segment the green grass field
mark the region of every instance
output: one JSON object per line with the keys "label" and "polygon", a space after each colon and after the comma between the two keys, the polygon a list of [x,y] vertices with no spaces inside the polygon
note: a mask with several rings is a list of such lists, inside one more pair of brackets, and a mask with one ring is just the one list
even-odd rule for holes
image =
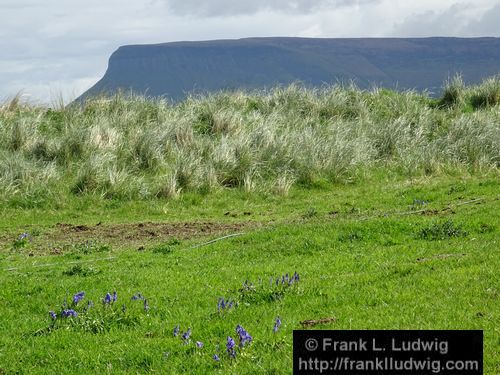
{"label": "green grass field", "polygon": [[[499,104],[472,106],[477,87],[448,102],[445,95],[439,102],[411,93],[334,91],[331,99],[292,88],[269,96],[232,95],[189,101],[176,106],[146,101],[128,103],[119,98],[112,108],[96,102],[82,109],[43,110],[14,103],[6,104],[0,112],[1,129],[0,234],[0,373],[159,373],[284,374],[292,372],[292,334],[295,329],[484,329],[485,374],[500,373],[500,250]],[[236,325],[242,325],[253,338],[231,358],[226,351],[227,335],[237,340]],[[205,124],[217,125],[222,111],[234,111],[222,132],[204,129]],[[170,138],[174,123],[193,126],[187,138]],[[334,109],[335,96],[358,95]],[[96,133],[96,127],[119,140],[109,143]],[[207,122],[199,117],[201,109],[217,115]],[[283,276],[298,274],[300,279],[283,283]],[[85,297],[75,305],[72,296],[84,291]],[[148,116],[157,113],[135,132],[134,127]],[[62,317],[61,312],[75,309],[77,316]],[[334,144],[342,149],[319,157]],[[251,123],[240,133],[232,125]],[[285,122],[292,119],[292,129],[287,134]],[[283,322],[277,331],[273,330],[277,317]],[[221,308],[220,297],[233,304]],[[328,145],[320,141],[333,134]],[[322,117],[319,128],[310,127]],[[109,292],[111,303],[102,303]],[[184,111],[185,121],[176,122]],[[188,339],[181,337],[191,328]]]}

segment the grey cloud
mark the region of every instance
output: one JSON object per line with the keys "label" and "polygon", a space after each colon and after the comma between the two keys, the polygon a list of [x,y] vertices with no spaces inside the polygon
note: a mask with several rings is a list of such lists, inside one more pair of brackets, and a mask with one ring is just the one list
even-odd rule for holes
{"label": "grey cloud", "polygon": [[408,17],[401,23],[397,24],[393,33],[395,36],[410,37],[443,36],[459,36],[464,25],[467,24],[467,20],[461,12],[463,8],[457,4],[455,4],[446,10],[440,13],[433,11],[428,11],[421,13],[412,15]]}
{"label": "grey cloud", "polygon": [[500,19],[500,5],[496,5],[484,14],[480,20],[476,20],[472,19],[470,10],[474,9],[475,3],[458,3],[441,12],[429,11],[409,16],[401,23],[397,24],[393,32],[394,36],[411,37],[444,36],[461,36],[465,37],[482,36],[500,36],[500,29],[498,20]]}
{"label": "grey cloud", "polygon": [[486,36],[500,36],[500,3],[486,12],[480,20],[471,22],[468,27],[471,32],[477,35]]}
{"label": "grey cloud", "polygon": [[379,2],[381,0],[296,0],[292,1],[286,0],[257,0],[249,1],[217,0],[200,2],[199,0],[167,0],[167,5],[170,11],[176,14],[184,16],[212,17],[216,17],[232,15],[247,15],[254,14],[260,11],[271,11],[285,13],[295,13],[304,14],[311,13],[320,9],[348,6],[356,6],[362,4]]}

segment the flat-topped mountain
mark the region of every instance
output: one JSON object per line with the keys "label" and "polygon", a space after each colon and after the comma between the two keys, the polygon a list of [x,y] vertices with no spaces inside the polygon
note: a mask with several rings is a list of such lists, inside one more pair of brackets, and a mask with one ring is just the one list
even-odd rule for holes
{"label": "flat-topped mountain", "polygon": [[432,93],[438,93],[445,80],[457,73],[462,74],[465,83],[478,83],[486,77],[500,73],[500,38],[462,38],[435,37],[431,38],[365,38],[343,39],[291,38],[250,38],[235,40],[222,40],[195,42],[178,42],[150,45],[138,45],[122,46],[111,55],[106,73],[96,84],[80,97],[84,98],[96,94],[109,94],[121,90],[154,96],[162,96],[179,101],[191,93],[201,93],[235,89],[260,89],[300,82],[308,86],[318,87],[328,84],[355,82],[361,89],[376,86],[402,90],[408,89],[427,90]]}

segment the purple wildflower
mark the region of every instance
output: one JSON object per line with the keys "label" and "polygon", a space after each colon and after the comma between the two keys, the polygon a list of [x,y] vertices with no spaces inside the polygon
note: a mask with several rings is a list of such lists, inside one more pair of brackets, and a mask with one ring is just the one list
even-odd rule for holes
{"label": "purple wildflower", "polygon": [[212,360],[219,361],[220,361],[220,359],[218,355],[216,354],[214,354],[212,358],[214,359]]}
{"label": "purple wildflower", "polygon": [[230,356],[234,358],[236,354],[234,347],[235,347],[235,343],[234,339],[229,336],[227,338],[226,348],[229,355]]}
{"label": "purple wildflower", "polygon": [[173,336],[176,337],[178,336],[180,329],[180,328],[179,324],[175,326],[173,332]]}
{"label": "purple wildflower", "polygon": [[418,199],[414,199],[413,202],[414,205],[424,205],[428,203],[428,201]]}
{"label": "purple wildflower", "polygon": [[79,292],[73,296],[73,302],[75,305],[84,298],[85,294],[85,292],[81,291],[83,292]]}
{"label": "purple wildflower", "polygon": [[112,295],[111,297],[110,293],[106,293],[106,294],[103,300],[103,304],[110,304],[112,300]]}
{"label": "purple wildflower", "polygon": [[27,239],[29,236],[30,235],[26,232],[23,233],[18,236],[18,240],[21,241]]}
{"label": "purple wildflower", "polygon": [[191,335],[191,328],[188,328],[188,330],[182,334],[182,339],[186,342],[188,341]]}
{"label": "purple wildflower", "polygon": [[56,320],[57,318],[57,314],[53,311],[49,311],[49,314],[52,320]]}
{"label": "purple wildflower", "polygon": [[234,301],[230,300],[225,300],[224,298],[220,297],[217,304],[217,308],[219,315],[221,312],[221,310],[230,309],[236,306],[236,304]]}
{"label": "purple wildflower", "polygon": [[246,279],[243,285],[243,290],[250,290],[254,288],[254,285],[250,282],[247,280]]}
{"label": "purple wildflower", "polygon": [[236,329],[236,333],[238,333],[239,337],[239,346],[243,348],[246,343],[247,342],[251,342],[252,340],[252,336],[248,334],[248,333],[241,325],[237,325]]}
{"label": "purple wildflower", "polygon": [[74,310],[72,309],[62,310],[62,316],[67,318],[68,317],[72,316],[73,317],[77,317],[78,315],[78,313]]}
{"label": "purple wildflower", "polygon": [[134,300],[143,300],[144,298],[141,293],[137,293],[136,295],[133,295],[131,299]]}
{"label": "purple wildflower", "polygon": [[112,298],[113,302],[116,302],[117,298],[117,292],[115,291],[114,290]]}
{"label": "purple wildflower", "polygon": [[196,345],[198,348],[202,348],[204,346],[203,342],[197,341],[196,340]]}
{"label": "purple wildflower", "polygon": [[277,317],[274,325],[273,332],[276,333],[279,329],[281,325],[281,321],[279,317]]}

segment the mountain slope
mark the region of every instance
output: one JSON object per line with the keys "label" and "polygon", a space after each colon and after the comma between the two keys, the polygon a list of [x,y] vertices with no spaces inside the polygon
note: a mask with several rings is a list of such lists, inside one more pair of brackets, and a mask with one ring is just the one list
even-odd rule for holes
{"label": "mountain slope", "polygon": [[436,93],[448,77],[461,73],[466,83],[477,83],[486,77],[500,73],[500,38],[368,38],[346,39],[284,38],[246,38],[248,39],[193,42],[179,42],[151,45],[140,45],[122,46],[111,55],[105,76],[79,98],[83,98],[102,93],[111,93],[122,90],[155,96],[163,96],[179,101],[188,94],[240,88],[253,89],[268,88],[279,84],[285,85],[298,81],[311,86],[353,81],[363,89],[373,85],[391,88],[425,90]]}

